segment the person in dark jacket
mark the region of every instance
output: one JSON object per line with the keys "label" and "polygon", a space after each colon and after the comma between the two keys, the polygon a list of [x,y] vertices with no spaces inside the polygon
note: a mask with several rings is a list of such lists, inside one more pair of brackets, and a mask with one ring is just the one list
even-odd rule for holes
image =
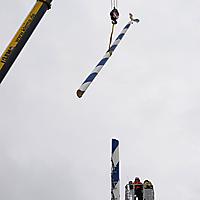
{"label": "person in dark jacket", "polygon": [[135,198],[138,197],[138,200],[143,200],[143,185],[138,177],[136,177],[134,182],[133,183],[135,191],[135,192],[136,197],[135,196],[134,199],[135,200],[137,199]]}

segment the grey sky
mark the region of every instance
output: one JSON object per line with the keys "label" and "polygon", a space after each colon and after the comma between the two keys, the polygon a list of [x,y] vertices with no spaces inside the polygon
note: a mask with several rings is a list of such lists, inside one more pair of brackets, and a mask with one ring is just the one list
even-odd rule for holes
{"label": "grey sky", "polygon": [[[120,141],[121,179],[122,199],[124,194],[123,187],[129,179],[140,176],[142,180],[149,179],[154,183],[156,192],[156,199],[165,200],[173,199],[190,200],[195,200],[199,198],[200,192],[199,179],[200,157],[199,137],[200,101],[200,60],[199,56],[200,46],[200,15],[199,10],[200,4],[199,0],[170,0],[166,1],[154,0],[150,1],[128,0],[119,1],[120,18],[116,32],[116,36],[128,21],[128,12],[133,11],[141,22],[132,26],[110,60],[84,95],[82,99],[78,99],[75,93],[82,82],[101,58],[107,49],[111,25],[109,17],[110,1],[105,0],[97,1],[91,0],[79,1],[59,1],[53,0],[52,8],[44,17],[1,85],[0,97],[0,199],[9,200],[41,200],[92,199],[101,200],[110,198],[110,146],[111,138],[116,136]],[[17,0],[12,2],[8,1],[2,2],[0,16],[1,25],[0,32],[0,53],[4,50],[16,31],[35,2],[31,0]]]}

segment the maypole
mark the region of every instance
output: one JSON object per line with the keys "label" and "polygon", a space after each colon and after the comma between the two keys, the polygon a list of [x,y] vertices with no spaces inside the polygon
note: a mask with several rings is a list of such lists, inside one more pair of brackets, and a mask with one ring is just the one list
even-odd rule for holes
{"label": "maypole", "polygon": [[119,168],[119,141],[115,139],[112,139],[112,152],[111,161],[112,165],[111,172],[111,200],[120,200],[120,185]]}
{"label": "maypole", "polygon": [[80,99],[85,92],[89,86],[95,78],[97,75],[101,70],[111,56],[114,51],[119,44],[122,39],[133,22],[137,22],[138,24],[139,20],[137,19],[133,19],[133,17],[131,13],[130,15],[130,19],[131,19],[128,23],[123,29],[122,31],[113,43],[106,53],[103,58],[97,65],[86,79],[82,84],[78,90],[77,91],[77,95]]}

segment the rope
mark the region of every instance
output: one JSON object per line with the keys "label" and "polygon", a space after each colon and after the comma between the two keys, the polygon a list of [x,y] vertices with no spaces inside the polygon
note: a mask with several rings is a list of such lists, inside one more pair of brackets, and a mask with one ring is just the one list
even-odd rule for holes
{"label": "rope", "polygon": [[111,0],[111,9],[116,8],[118,7],[118,3],[117,0]]}
{"label": "rope", "polygon": [[114,31],[115,24],[112,24],[112,28],[110,38],[109,45],[109,49],[107,50],[110,50],[111,45]]}

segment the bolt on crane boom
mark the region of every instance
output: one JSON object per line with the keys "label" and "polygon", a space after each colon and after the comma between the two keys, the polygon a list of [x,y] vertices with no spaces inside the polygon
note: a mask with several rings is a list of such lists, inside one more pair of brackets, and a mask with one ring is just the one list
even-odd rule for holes
{"label": "bolt on crane boom", "polygon": [[37,1],[32,9],[20,27],[17,32],[0,58],[0,83],[2,82],[12,65],[28,40],[36,27],[47,10],[51,8],[51,4],[52,0],[37,0]]}

